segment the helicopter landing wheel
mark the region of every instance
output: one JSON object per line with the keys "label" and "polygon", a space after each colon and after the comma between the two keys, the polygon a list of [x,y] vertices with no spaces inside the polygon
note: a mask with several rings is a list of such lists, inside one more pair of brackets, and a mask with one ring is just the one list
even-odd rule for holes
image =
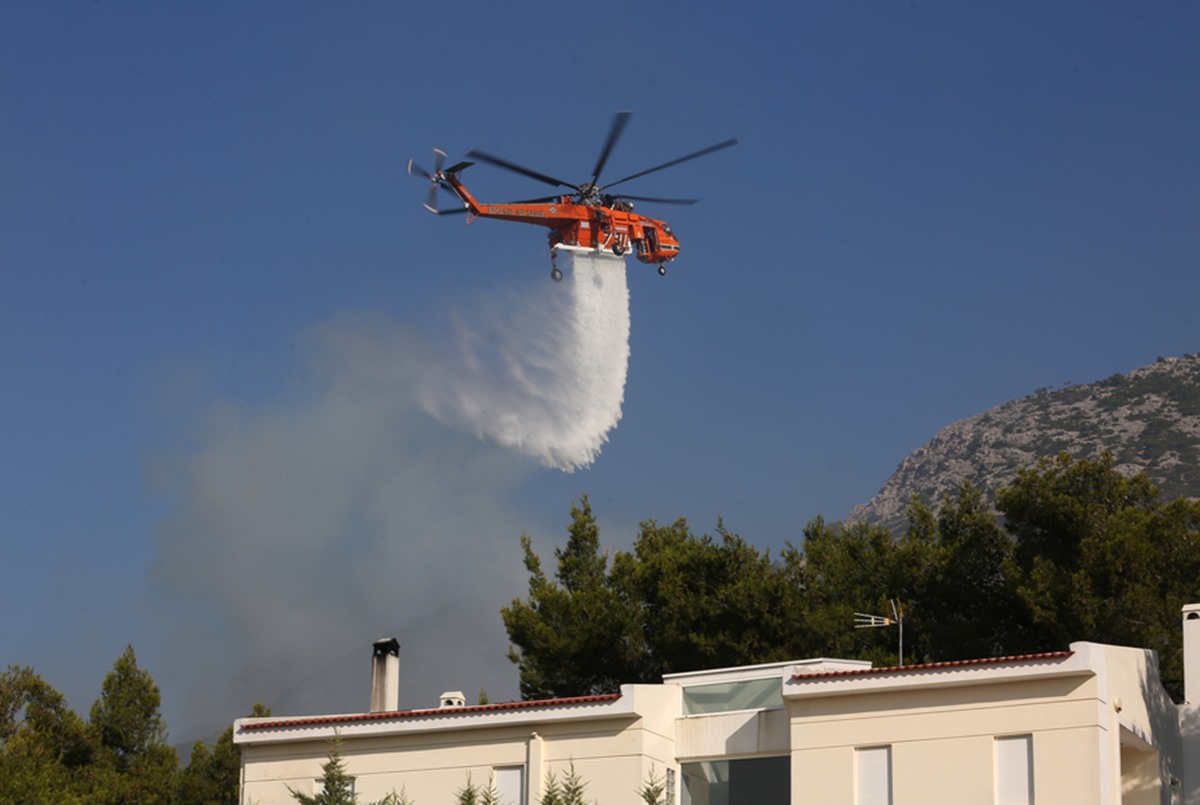
{"label": "helicopter landing wheel", "polygon": [[660,265],[657,270],[660,276],[665,276],[667,272],[665,265]]}
{"label": "helicopter landing wheel", "polygon": [[625,251],[624,246],[620,243],[616,243],[612,248],[613,254],[619,257],[623,255]]}
{"label": "helicopter landing wheel", "polygon": [[556,282],[561,282],[563,275],[562,271],[556,267],[552,269],[550,276]]}

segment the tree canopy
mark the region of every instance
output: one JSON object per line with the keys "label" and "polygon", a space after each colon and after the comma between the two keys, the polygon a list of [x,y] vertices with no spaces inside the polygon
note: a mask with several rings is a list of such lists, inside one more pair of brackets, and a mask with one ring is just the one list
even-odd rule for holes
{"label": "tree canopy", "polygon": [[[101,692],[85,721],[67,706],[63,696],[28,667],[10,666],[0,676],[0,804],[43,802],[70,803],[177,803],[181,805],[237,804],[241,762],[239,749],[233,743],[231,725],[210,749],[200,740],[194,745],[189,764],[181,770],[175,750],[168,745],[166,729],[160,711],[160,691],[147,670],[140,668],[131,645],[123,652],[101,684]],[[252,715],[269,715],[269,710],[256,704]]]}
{"label": "tree canopy", "polygon": [[718,523],[715,535],[695,535],[683,518],[667,526],[643,522],[629,551],[602,551],[596,520],[586,495],[572,509],[566,545],[555,550],[556,572],[548,577],[526,534],[520,540],[530,578],[528,597],[513,601],[501,611],[525,698],[583,695],[614,690],[623,682],[657,682],[664,673],[819,656],[842,656],[893,665],[900,658],[894,629],[852,629],[854,612],[888,613],[888,600],[898,600],[904,612],[905,659],[910,662],[963,659],[1064,648],[1074,639],[1153,648],[1159,654],[1164,685],[1177,697],[1182,693],[1180,607],[1200,596],[1200,501],[1163,501],[1146,477],[1121,475],[1108,455],[1083,460],[1062,454],[1024,471],[990,503],[968,482],[933,507],[914,499],[907,508],[908,528],[899,535],[868,525],[830,524],[819,518],[805,526],[801,548],[787,543],[778,556],[761,551]]}
{"label": "tree canopy", "polygon": [[57,801],[71,802],[78,799],[72,793],[81,770],[91,763],[95,748],[84,722],[66,706],[63,696],[26,667],[9,666],[0,678],[0,801],[24,802]]}
{"label": "tree canopy", "polygon": [[509,656],[520,665],[520,689],[526,698],[583,695],[612,690],[624,682],[657,680],[664,672],[736,664],[748,657],[783,660],[802,644],[796,631],[804,622],[788,609],[800,603],[795,582],[799,569],[794,551],[779,563],[720,526],[717,537],[693,535],[684,519],[663,527],[652,521],[643,523],[632,552],[618,552],[611,563],[600,549],[598,530],[587,496],[572,508],[567,544],[555,552],[558,566],[554,581],[547,577],[527,535],[521,542],[530,579],[528,600],[515,600],[501,612],[513,649]]}
{"label": "tree canopy", "polygon": [[166,743],[166,732],[160,712],[160,693],[149,672],[138,667],[133,647],[129,645],[104,680],[100,695],[91,709],[89,723],[97,742],[95,771],[104,788],[109,789],[108,800],[114,802],[169,802],[178,763],[174,750]]}
{"label": "tree canopy", "polygon": [[337,736],[331,743],[326,762],[322,766],[322,781],[321,791],[315,795],[309,795],[290,789],[293,798],[304,805],[353,805],[356,799],[353,780],[346,772],[344,762],[341,757],[341,739]]}

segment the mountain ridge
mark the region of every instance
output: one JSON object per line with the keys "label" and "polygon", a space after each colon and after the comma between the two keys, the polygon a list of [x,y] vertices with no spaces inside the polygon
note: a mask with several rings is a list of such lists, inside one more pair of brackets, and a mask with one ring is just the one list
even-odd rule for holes
{"label": "mountain ridge", "polygon": [[854,508],[845,523],[865,522],[897,531],[905,527],[904,509],[913,495],[935,508],[942,498],[968,479],[991,500],[995,492],[1013,480],[1020,468],[1034,466],[1040,457],[1066,452],[1079,457],[1092,457],[1104,452],[1112,453],[1118,470],[1128,475],[1143,472],[1158,485],[1165,499],[1200,497],[1200,354],[1158,359],[1152,364],[1088,384],[1038,389],[1028,396],[1007,402],[939,429],[930,440],[907,457],[871,500]]}

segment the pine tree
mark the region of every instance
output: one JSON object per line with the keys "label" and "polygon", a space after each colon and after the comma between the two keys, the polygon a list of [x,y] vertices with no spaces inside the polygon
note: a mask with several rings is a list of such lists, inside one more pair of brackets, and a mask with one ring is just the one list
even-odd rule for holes
{"label": "pine tree", "polygon": [[637,792],[639,796],[646,805],[668,805],[666,798],[666,782],[664,778],[659,778],[655,770],[652,768],[644,784],[639,788]]}
{"label": "pine tree", "polygon": [[511,645],[510,660],[519,664],[522,697],[529,699],[598,694],[616,691],[622,683],[658,682],[666,672],[785,660],[808,653],[810,631],[803,617],[802,560],[793,549],[776,561],[718,523],[717,536],[694,536],[683,518],[663,527],[653,521],[643,522],[632,552],[616,551],[610,565],[598,542],[598,527],[586,495],[572,509],[567,544],[555,552],[557,571],[553,580],[546,575],[527,535],[520,540],[529,577],[529,597],[515,600],[501,612]]}
{"label": "pine tree", "polygon": [[456,792],[456,805],[479,805],[479,791],[472,783],[468,774],[467,783]]}
{"label": "pine tree", "polygon": [[[194,744],[189,763],[180,773],[175,805],[238,805],[241,765],[241,751],[233,742],[233,729],[231,724],[222,734],[210,750],[201,740]],[[264,717],[270,715],[270,709],[257,702],[250,713],[249,717]]]}
{"label": "pine tree", "polygon": [[[293,798],[304,805],[353,805],[359,801],[354,791],[354,778],[348,775],[341,755],[342,739],[338,734],[331,740],[326,762],[322,766],[322,792],[315,795],[307,795],[290,788],[288,789]],[[399,793],[394,790],[371,805],[415,805],[403,787]],[[459,792],[459,802],[464,802],[468,805],[496,805],[495,792],[491,793],[492,799],[479,799],[480,792],[470,784],[470,777],[468,776],[469,799],[462,800],[463,792]],[[254,715],[269,715],[269,711],[256,704]]]}
{"label": "pine tree", "polygon": [[495,787],[494,773],[489,782],[488,787],[480,792],[480,805],[500,805],[499,794]]}
{"label": "pine tree", "polygon": [[212,754],[203,740],[197,740],[193,745],[188,764],[180,773],[175,801],[181,805],[201,805],[201,803],[222,803],[214,777]]}
{"label": "pine tree", "polygon": [[466,784],[456,794],[456,805],[499,805],[499,794],[495,788],[493,776],[486,788],[476,786],[472,783],[470,774],[468,772]]}
{"label": "pine tree", "polygon": [[138,668],[134,649],[130,644],[115,663],[113,669],[104,680],[100,697],[94,704],[90,713],[90,725],[96,730],[102,745],[112,756],[119,771],[127,771],[137,759],[156,747],[165,744],[165,729],[159,709],[161,701],[159,689],[147,671]]}
{"label": "pine tree", "polygon": [[586,494],[577,506],[572,506],[566,546],[555,551],[557,561],[556,582],[548,579],[527,535],[521,537],[525,565],[530,574],[528,601],[515,600],[501,612],[513,649],[509,658],[520,665],[520,687],[524,698],[585,695],[615,691],[622,682],[636,681],[631,676],[642,661],[642,646],[634,603],[622,597],[607,572],[608,559],[599,547],[598,528]]}
{"label": "pine tree", "polygon": [[322,765],[323,781],[323,791],[315,796],[306,795],[289,788],[293,798],[305,805],[354,805],[356,801],[353,780],[347,773],[340,752],[342,742],[340,736],[335,736],[331,743],[327,761]]}
{"label": "pine tree", "polygon": [[586,784],[577,773],[572,762],[568,772],[560,783],[552,771],[547,772],[544,789],[539,805],[587,805],[585,798]]}
{"label": "pine tree", "polygon": [[538,805],[564,805],[562,789],[553,771],[547,771],[542,795]]}
{"label": "pine tree", "polygon": [[585,794],[586,784],[577,773],[572,761],[568,773],[564,776],[562,788],[562,805],[586,805]]}
{"label": "pine tree", "polygon": [[151,803],[168,802],[175,789],[178,762],[174,750],[167,744],[165,728],[160,711],[160,693],[149,672],[139,668],[133,646],[128,646],[104,680],[100,696],[92,707],[88,726],[99,745],[94,768],[89,769],[95,797],[100,801]]}

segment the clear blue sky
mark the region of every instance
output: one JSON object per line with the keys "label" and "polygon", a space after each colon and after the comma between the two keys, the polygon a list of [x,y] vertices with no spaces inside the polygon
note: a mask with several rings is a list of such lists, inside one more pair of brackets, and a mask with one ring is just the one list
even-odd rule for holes
{"label": "clear blue sky", "polygon": [[[883,2],[763,3],[21,3],[0,11],[0,474],[0,663],[31,664],[85,713],[110,665],[128,642],[160,681],[173,738],[205,719],[231,719],[293,677],[413,619],[477,621],[478,640],[405,642],[415,665],[472,667],[498,699],[516,692],[496,608],[524,590],[516,537],[527,530],[545,551],[562,535],[571,501],[589,492],[609,545],[628,545],[639,520],[685,517],[701,532],[724,523],[763,548],[796,539],[813,516],[839,519],[875,493],[899,462],[942,426],[1044,386],[1091,381],[1200,348],[1200,148],[1200,4],[1178,0],[1156,4]],[[630,261],[631,350],[622,419],[593,466],[567,475],[461,436],[435,434],[403,410],[342,415],[377,392],[378,365],[406,366],[456,320],[549,285],[544,233],[532,227],[432,218],[420,208],[425,188],[404,173],[406,159],[483,148],[557,176],[586,178],[616,109],[636,112],[605,172],[612,179],[734,136],[740,146],[630,184],[629,193],[703,198],[695,207],[649,209],[672,223],[684,246],[667,279]],[[545,187],[481,164],[465,176],[485,200],[543,195]],[[420,705],[440,691],[402,690],[402,705]],[[344,371],[364,353],[362,388]],[[472,695],[480,682],[449,679]]]}

